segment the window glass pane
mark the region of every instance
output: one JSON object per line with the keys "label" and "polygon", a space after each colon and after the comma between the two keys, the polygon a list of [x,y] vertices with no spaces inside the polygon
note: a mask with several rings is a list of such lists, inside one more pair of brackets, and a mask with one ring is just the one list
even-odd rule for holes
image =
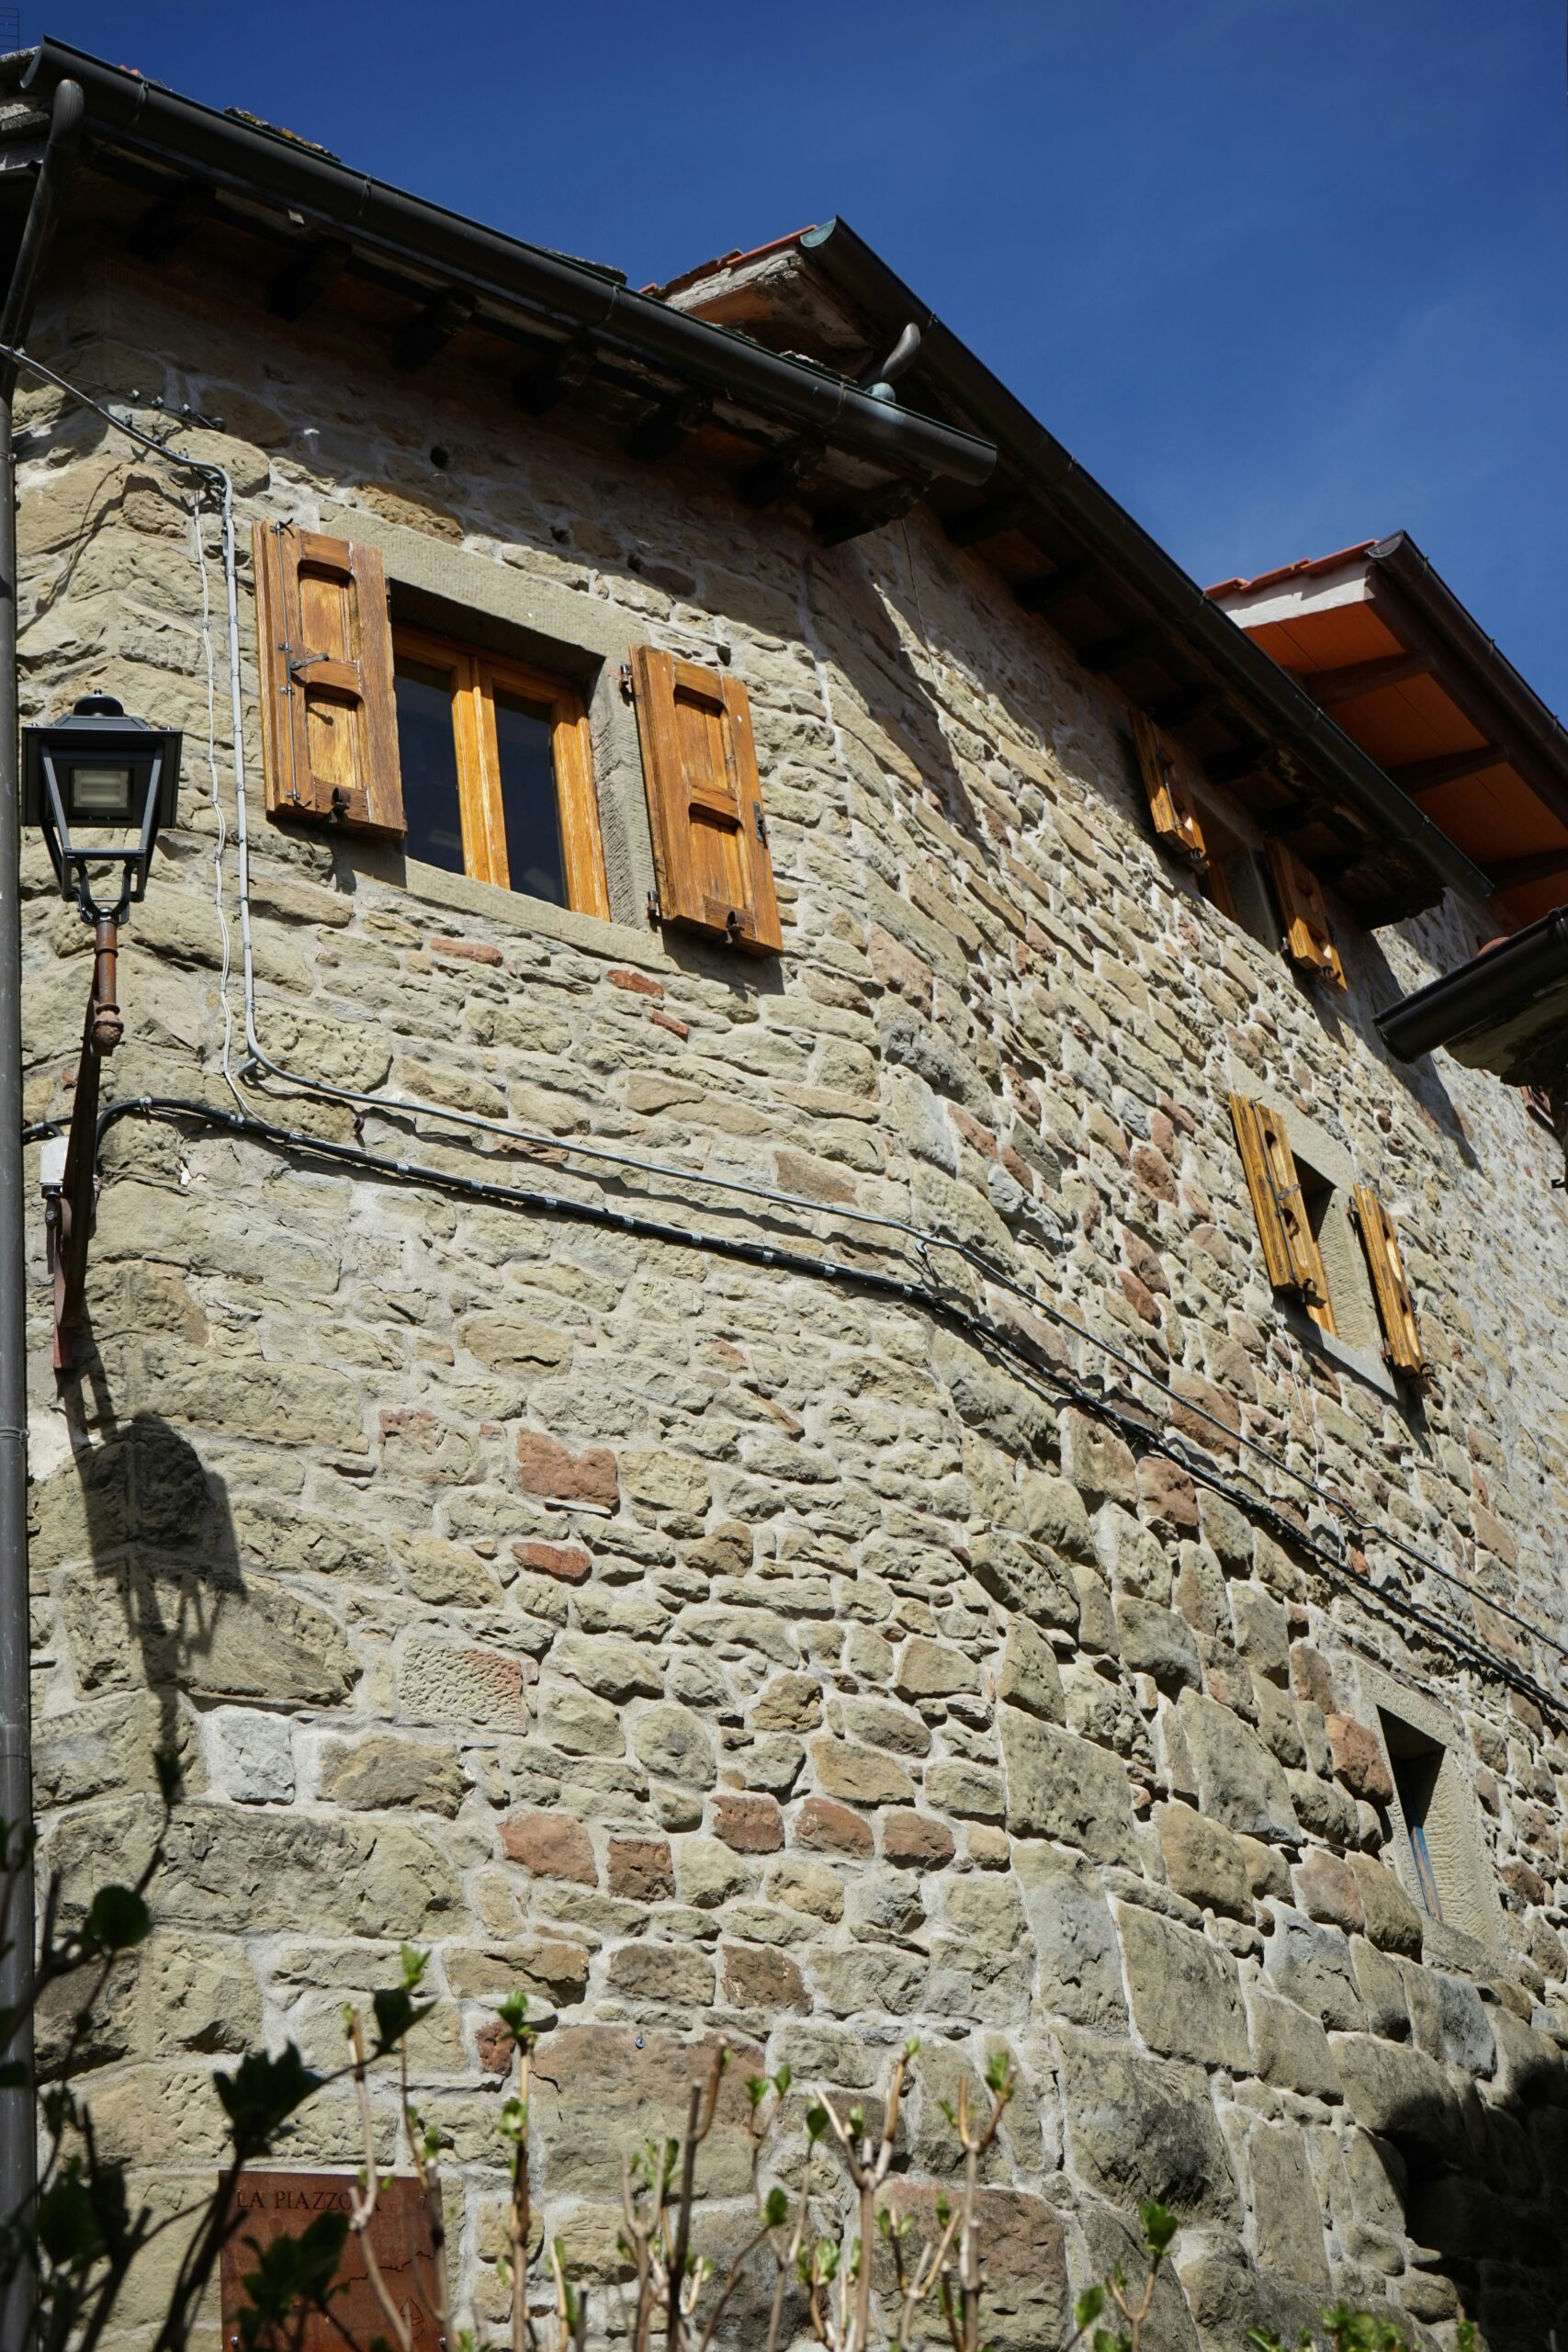
{"label": "window glass pane", "polygon": [[511,888],[565,907],[568,898],[553,752],[554,718],[547,707],[498,690],[493,700]]}
{"label": "window glass pane", "polygon": [[458,776],[455,734],[452,673],[400,658],[396,661],[396,697],[400,768],[407,832],[404,846],[407,856],[461,875],[465,868],[459,811]]}

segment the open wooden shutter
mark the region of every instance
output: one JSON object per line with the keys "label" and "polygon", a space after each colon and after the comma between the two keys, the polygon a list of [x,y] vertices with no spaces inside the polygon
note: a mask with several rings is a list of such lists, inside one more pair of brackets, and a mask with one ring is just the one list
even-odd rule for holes
{"label": "open wooden shutter", "polygon": [[383,559],[377,548],[279,524],[253,526],[267,813],[319,819],[361,832],[400,838],[406,831],[400,777],[392,646]]}
{"label": "open wooden shutter", "polygon": [[1335,1330],[1325,1276],[1316,1239],[1308,1217],[1296,1167],[1282,1118],[1255,1100],[1233,1092],[1228,1100],[1263,1250],[1266,1268],[1272,1287],[1298,1295],[1324,1329]]}
{"label": "open wooden shutter", "polygon": [[1139,710],[1133,713],[1134,740],[1155,834],[1170,849],[1201,867],[1208,862],[1201,827],[1189,792],[1184,758],[1176,745]]}
{"label": "open wooden shutter", "polygon": [[1353,1213],[1364,1249],[1376,1305],[1385,1338],[1385,1353],[1393,1370],[1419,1378],[1427,1369],[1405,1272],[1392,1220],[1376,1193],[1367,1185],[1356,1185],[1352,1196]]}
{"label": "open wooden shutter", "polygon": [[632,671],[652,830],[660,920],[693,927],[756,950],[779,950],[783,945],[746,690],[730,677],[644,646],[634,651]]}
{"label": "open wooden shutter", "polygon": [[1335,945],[1318,879],[1283,842],[1273,838],[1267,845],[1269,862],[1284,925],[1286,953],[1299,967],[1325,978],[1334,987],[1343,989],[1348,983]]}

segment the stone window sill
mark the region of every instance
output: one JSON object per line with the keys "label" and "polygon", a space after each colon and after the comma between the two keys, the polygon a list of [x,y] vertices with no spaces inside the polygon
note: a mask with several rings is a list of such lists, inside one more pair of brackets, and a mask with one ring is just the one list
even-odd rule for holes
{"label": "stone window sill", "polygon": [[341,839],[338,852],[353,874],[395,889],[404,900],[444,908],[525,936],[545,938],[609,960],[671,969],[672,962],[658,933],[563,908],[551,902],[406,858],[397,847],[365,841]]}

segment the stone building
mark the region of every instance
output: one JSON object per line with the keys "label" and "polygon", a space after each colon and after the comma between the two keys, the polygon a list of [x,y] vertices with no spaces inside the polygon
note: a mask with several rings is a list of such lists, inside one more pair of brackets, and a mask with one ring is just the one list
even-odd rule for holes
{"label": "stone building", "polygon": [[[676,2116],[695,2043],[766,2054],[836,2097],[874,2092],[911,2028],[923,2037],[904,2173],[946,2170],[943,2098],[1003,2047],[1020,2072],[987,2203],[998,2342],[1054,2346],[1071,2290],[1122,2256],[1138,2199],[1166,2199],[1183,2224],[1156,2341],[1224,2347],[1346,2294],[1445,2348],[1468,2313],[1494,2352],[1544,2346],[1562,2287],[1568,2107],[1561,1852],[1568,1274],[1558,1150],[1515,1091],[1440,1054],[1396,1063],[1374,1016],[1477,950],[1503,921],[1464,848],[1147,537],[840,223],[646,293],[367,182],[317,148],[51,45],[7,71],[3,187],[26,189],[60,76],[83,84],[87,123],[28,347],[72,388],[25,377],[17,401],[23,716],[57,718],[89,686],[186,738],[182,806],[125,937],[85,1321],[57,1381],[39,1211],[30,1443],[36,1804],[70,1902],[147,1849],[155,1748],[177,1744],[187,1773],[144,1948],[91,2054],[97,2130],[169,2201],[205,2184],[220,2141],[212,2073],[258,2037],[333,2059],[343,2007],[428,1946],[436,2005],[412,2045],[420,2103],[446,2139],[454,2291],[482,2325],[499,2312],[498,1992],[517,1982],[555,2022],[534,2121],[547,2222],[591,2277],[614,2276],[621,2150]],[[69,1117],[92,943],[32,842],[26,852],[26,1114],[38,1136]],[[228,476],[237,513],[242,738],[233,741],[215,482],[126,439],[104,410]],[[738,2086],[709,2148],[704,2227],[733,2231],[747,2182]],[[349,2100],[310,2109],[289,2161],[354,2165]]]}

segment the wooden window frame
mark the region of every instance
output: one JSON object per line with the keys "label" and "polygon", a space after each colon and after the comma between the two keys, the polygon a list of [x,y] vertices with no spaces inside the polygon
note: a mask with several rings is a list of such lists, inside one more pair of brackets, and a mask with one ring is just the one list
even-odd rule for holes
{"label": "wooden window frame", "polygon": [[498,692],[548,707],[568,906],[573,911],[608,920],[610,913],[585,697],[575,682],[437,634],[393,620],[393,666],[401,659],[446,672],[453,678],[453,718],[464,870],[470,878],[512,890],[494,707]]}

